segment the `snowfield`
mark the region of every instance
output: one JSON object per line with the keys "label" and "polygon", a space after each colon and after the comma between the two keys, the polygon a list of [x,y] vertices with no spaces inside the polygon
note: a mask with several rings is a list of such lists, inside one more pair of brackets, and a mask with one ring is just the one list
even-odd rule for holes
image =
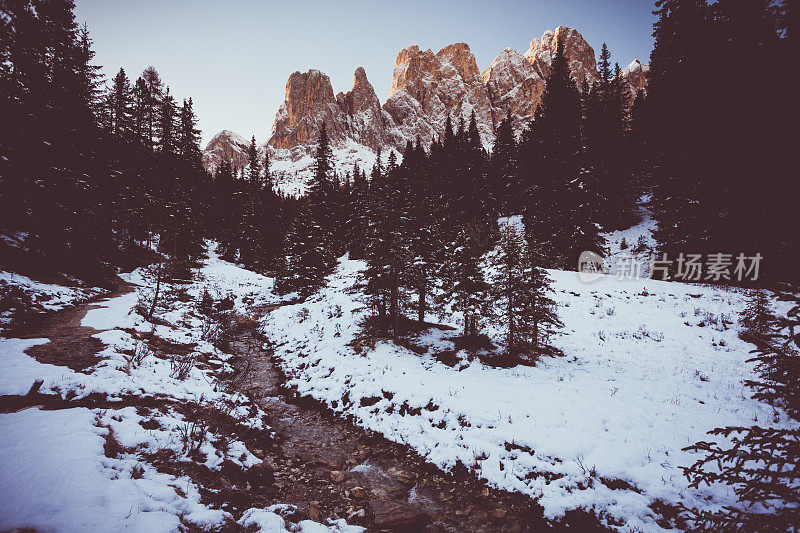
{"label": "snowfield", "polygon": [[[681,449],[705,438],[708,430],[724,425],[790,425],[787,416],[753,399],[743,381],[754,376],[752,365],[746,362],[753,347],[738,338],[737,317],[745,302],[745,291],[649,280],[619,280],[610,274],[593,283],[581,283],[576,272],[550,271],[564,331],[553,343],[565,352],[565,357],[543,359],[535,367],[491,368],[457,350],[451,339],[459,331],[432,329],[414,339],[415,351],[384,341],[377,341],[373,350],[360,345],[359,324],[368,312],[358,279],[364,263],[343,258],[325,288],[305,302],[279,308],[266,317],[263,326],[288,377],[288,385],[392,440],[407,444],[443,470],[461,463],[494,486],[536,497],[550,519],[579,507],[595,511],[606,524],[624,530],[655,531],[671,527],[656,510],[660,504],[697,506],[708,510],[738,503],[727,486],[691,490],[679,466],[689,466],[696,458]],[[502,332],[489,326],[489,336],[501,343]],[[456,352],[454,363],[435,356]]]}
{"label": "snowfield", "polygon": [[[203,339],[202,321],[195,310],[195,303],[206,289],[217,297],[231,296],[236,310],[278,301],[271,291],[273,280],[219,260],[211,247],[210,257],[186,292],[190,299],[177,300],[172,309],[158,314],[158,325],[150,324],[134,311],[138,301],[137,291],[103,301],[83,318],[82,325],[101,330],[95,336],[108,345],[99,355],[98,363],[84,374],[64,366],[40,363],[24,352],[30,346],[46,343],[48,339],[0,339],[0,395],[25,395],[35,381],[42,380],[39,392],[79,401],[94,393],[110,400],[127,399],[137,406],[100,408],[79,407],[45,410],[36,407],[0,414],[0,482],[4,488],[0,504],[0,531],[32,528],[41,531],[130,531],[153,532],[183,531],[188,526],[205,530],[224,528],[235,519],[228,512],[202,502],[200,489],[190,477],[162,472],[147,460],[156,453],[172,454],[175,460],[190,460],[219,471],[225,461],[246,469],[262,463],[243,442],[209,432],[196,453],[185,450],[183,435],[189,421],[183,413],[199,407],[225,411],[241,425],[271,435],[263,411],[238,392],[225,392],[214,369],[231,370],[230,356]],[[254,531],[359,533],[363,528],[347,525],[342,519],[325,525],[306,520],[295,524],[281,518],[292,505],[274,505],[264,509],[254,508],[247,510],[237,523]],[[170,342],[191,346],[197,362],[182,379],[173,372],[169,353],[149,354],[140,363],[132,365],[130,355],[136,347],[135,335],[154,335]],[[132,284],[145,283],[142,270],[126,276]],[[133,398],[151,398],[149,406],[139,406]],[[110,454],[106,448],[111,445],[120,449]]]}

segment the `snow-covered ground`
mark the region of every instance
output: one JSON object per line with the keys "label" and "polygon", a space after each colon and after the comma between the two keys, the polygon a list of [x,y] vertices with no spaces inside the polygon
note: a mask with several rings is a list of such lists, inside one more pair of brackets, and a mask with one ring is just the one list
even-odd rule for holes
{"label": "snow-covered ground", "polygon": [[609,273],[619,277],[649,277],[651,265],[651,256],[657,245],[651,233],[658,227],[649,207],[652,197],[649,193],[641,197],[638,204],[640,222],[626,229],[605,233],[609,253],[606,258],[609,268]]}
{"label": "snow-covered ground", "polygon": [[[284,194],[292,196],[300,196],[306,193],[313,174],[314,156],[313,150],[310,154],[300,153],[306,147],[296,147],[297,154],[287,149],[271,150],[270,171],[275,183],[276,188]],[[355,164],[369,175],[377,159],[377,154],[371,149],[348,138],[341,146],[337,146],[332,149],[332,164],[340,179],[344,180],[348,172],[351,176]],[[389,152],[383,152],[381,156],[382,161],[385,166],[389,156]],[[398,164],[402,161],[402,154],[395,150]]]}
{"label": "snow-covered ground", "polygon": [[[222,410],[242,425],[271,435],[261,410],[239,392],[224,392],[216,373],[231,369],[230,355],[218,350],[203,337],[203,321],[195,306],[204,289],[221,296],[232,295],[237,309],[244,310],[249,305],[277,301],[271,291],[273,280],[219,260],[213,252],[195,282],[185,288],[188,298],[176,299],[173,308],[158,315],[158,326],[147,322],[134,311],[139,299],[136,292],[103,301],[101,307],[88,312],[81,324],[101,330],[95,336],[108,344],[98,363],[85,374],[62,366],[40,363],[23,351],[32,345],[46,343],[47,339],[0,339],[0,395],[24,395],[36,380],[42,380],[41,393],[55,393],[77,402],[95,392],[110,399],[151,397],[164,403],[161,408],[139,406],[99,408],[76,407],[53,410],[30,409],[0,414],[0,483],[4,487],[0,505],[0,531],[31,528],[43,531],[179,531],[187,525],[207,530],[220,528],[234,520],[230,513],[202,502],[200,489],[190,477],[164,473],[146,459],[157,453],[171,454],[175,461],[191,460],[217,471],[226,461],[247,469],[262,462],[242,441],[228,440],[210,430],[195,451],[187,450],[185,433],[191,422],[176,405]],[[238,523],[257,531],[356,532],[363,530],[340,521],[326,525],[306,521],[292,524],[280,516],[292,506],[279,505],[247,510]],[[184,377],[175,372],[176,353],[149,353],[139,362],[131,360],[139,337],[152,336],[192,348],[190,355],[195,361]],[[133,284],[144,283],[143,271],[137,271],[127,277]],[[111,441],[118,444],[119,451],[110,454],[106,449]]]}
{"label": "snow-covered ground", "polygon": [[[610,526],[651,531],[669,527],[656,510],[661,503],[713,509],[738,503],[729,487],[690,489],[679,467],[690,465],[696,457],[681,449],[705,437],[708,430],[723,425],[791,425],[786,415],[754,400],[743,381],[754,376],[748,344],[738,338],[737,316],[748,294],[742,290],[605,276],[592,283],[581,282],[576,272],[550,271],[564,331],[553,342],[566,356],[542,359],[535,367],[491,368],[457,348],[453,340],[458,330],[434,329],[415,335],[416,352],[383,340],[372,346],[361,337],[359,323],[367,315],[359,274],[365,264],[344,258],[324,289],[304,303],[282,306],[266,317],[263,324],[292,386],[392,440],[408,444],[433,463],[447,470],[460,462],[494,486],[534,496],[551,519],[578,507],[595,511]],[[0,500],[0,529],[173,531],[184,525],[214,530],[233,520],[232,515],[201,500],[201,488],[189,477],[159,471],[146,457],[163,450],[180,460],[189,459],[181,433],[189,421],[181,409],[120,407],[102,409],[77,406],[51,411],[34,408],[0,415],[0,477],[5,493]],[[203,335],[204,325],[195,304],[206,289],[218,299],[230,296],[237,311],[278,302],[271,279],[220,260],[211,247],[209,259],[181,298],[152,325],[134,311],[140,296],[135,292],[104,301],[81,322],[100,331],[95,335],[108,345],[97,364],[86,373],[37,361],[23,352],[47,339],[0,339],[0,395],[24,395],[36,380],[44,381],[39,391],[80,400],[94,393],[112,398],[153,397],[190,405],[227,408],[242,424],[270,434],[261,415],[243,395],[220,388],[217,372],[231,369],[231,356],[215,348]],[[249,509],[239,519],[239,525],[269,531],[359,531],[345,524],[290,523],[281,516],[288,506]],[[222,438],[212,432],[199,448],[199,463],[217,470],[227,461],[248,469],[261,461],[243,441],[220,445]],[[197,362],[182,379],[174,375],[172,353],[149,354],[139,363],[130,362],[140,336],[152,335],[190,348]],[[126,277],[134,284],[146,284],[146,273],[140,270]],[[104,449],[112,435],[121,450],[109,456]],[[489,324],[486,333],[500,344],[503,332]]]}
{"label": "snow-covered ground", "polygon": [[82,286],[77,283],[73,286],[66,286],[36,281],[24,275],[0,270],[0,297],[8,298],[8,309],[5,304],[0,310],[0,328],[7,326],[11,323],[13,316],[20,311],[12,300],[17,295],[26,294],[32,305],[31,311],[38,312],[47,312],[60,310],[98,295],[103,294],[104,290],[99,288]]}
{"label": "snow-covered ground", "polygon": [[[456,349],[447,331],[431,330],[415,341],[429,350],[423,355],[383,340],[370,349],[359,337],[359,324],[368,312],[359,284],[359,272],[365,264],[344,258],[324,289],[304,303],[281,307],[269,315],[263,324],[292,386],[300,393],[319,399],[335,411],[352,416],[358,425],[380,432],[391,440],[408,444],[433,463],[447,470],[460,462],[497,487],[528,494],[537,499],[551,519],[579,507],[596,511],[608,525],[651,531],[669,527],[653,509],[661,502],[715,509],[738,502],[727,486],[691,490],[679,467],[690,465],[696,457],[681,449],[705,438],[707,430],[724,425],[790,425],[786,416],[753,399],[743,381],[754,376],[752,365],[746,362],[753,347],[738,338],[737,315],[744,305],[745,291],[648,280],[617,280],[612,274],[590,284],[580,281],[576,272],[550,271],[564,331],[554,342],[566,356],[541,360],[536,367],[492,368],[457,351],[455,367],[439,362],[434,354]],[[499,342],[503,333],[489,326],[488,334]]]}

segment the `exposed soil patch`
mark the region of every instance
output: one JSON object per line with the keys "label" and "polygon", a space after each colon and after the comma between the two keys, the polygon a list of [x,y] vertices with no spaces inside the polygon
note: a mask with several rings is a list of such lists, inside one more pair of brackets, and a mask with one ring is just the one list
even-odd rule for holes
{"label": "exposed soil patch", "polygon": [[20,338],[49,338],[50,342],[28,348],[25,352],[40,362],[69,367],[74,370],[84,370],[97,363],[97,354],[105,348],[105,343],[92,336],[99,331],[80,325],[88,310],[100,307],[94,303],[103,299],[124,295],[134,290],[134,286],[120,279],[118,285],[108,294],[100,295],[80,305],[43,316],[35,321],[7,332],[6,336]]}

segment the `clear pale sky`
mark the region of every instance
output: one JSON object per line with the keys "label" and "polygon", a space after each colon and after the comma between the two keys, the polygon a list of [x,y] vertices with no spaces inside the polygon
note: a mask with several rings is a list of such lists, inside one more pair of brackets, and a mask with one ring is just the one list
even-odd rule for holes
{"label": "clear pale sky", "polygon": [[261,142],[268,138],[277,108],[283,102],[286,82],[290,73],[314,68],[329,74],[335,93],[351,89],[355,68],[363,66],[382,103],[387,97],[398,50],[413,44],[436,51],[452,42],[466,42],[474,53],[481,72],[507,45],[524,54],[532,39],[561,24],[577,28],[597,53],[605,40],[615,61],[623,68],[635,58],[647,63],[652,46],[653,0],[428,1],[300,1],[76,0],[77,20],[88,24],[97,54],[95,59],[110,79],[121,66],[133,80],[149,65],[155,66],[177,99],[192,96],[205,144],[217,131],[228,129]]}

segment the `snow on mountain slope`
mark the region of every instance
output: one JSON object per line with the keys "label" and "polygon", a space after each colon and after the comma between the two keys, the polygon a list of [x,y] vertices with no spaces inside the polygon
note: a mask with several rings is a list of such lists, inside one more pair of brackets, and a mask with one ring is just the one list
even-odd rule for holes
{"label": "snow on mountain slope", "polygon": [[[348,92],[335,94],[328,76],[317,69],[292,73],[287,81],[284,101],[276,113],[268,141],[271,161],[278,171],[282,190],[293,193],[304,190],[303,184],[294,183],[308,178],[308,157],[312,154],[324,123],[333,148],[341,151],[362,153],[403,149],[408,141],[430,145],[433,140],[443,135],[448,116],[458,125],[460,119],[468,122],[473,111],[484,148],[491,149],[496,128],[508,112],[512,114],[515,131],[519,134],[532,118],[544,91],[546,79],[558,44],[563,44],[573,78],[581,91],[584,81],[590,85],[598,79],[594,50],[576,29],[559,26],[532,40],[524,56],[510,48],[503,49],[482,74],[467,43],[452,43],[436,52],[413,45],[400,50],[395,61],[389,96],[382,105],[363,68],[355,70],[353,86]],[[213,169],[225,155],[241,168],[246,163],[240,137],[226,130],[214,137],[204,152],[205,167]],[[646,86],[647,67],[636,60],[624,72],[624,78],[633,93]],[[343,158],[352,163],[353,157]]]}
{"label": "snow on mountain slope", "polygon": [[641,277],[649,277],[652,255],[658,247],[653,235],[658,225],[653,216],[650,203],[652,198],[652,194],[645,194],[640,198],[637,208],[640,222],[628,228],[603,234],[607,241],[608,253],[606,259],[609,266],[609,274],[616,276]]}
{"label": "snow on mountain slope", "polygon": [[[554,343],[566,353],[565,357],[542,359],[536,367],[491,368],[457,350],[455,367],[436,359],[436,353],[456,350],[451,333],[433,328],[416,340],[429,348],[423,355],[383,340],[357,351],[359,324],[368,312],[358,276],[365,264],[344,258],[324,289],[306,302],[280,308],[267,317],[263,325],[292,387],[392,440],[408,444],[434,464],[449,470],[459,461],[495,486],[535,497],[551,519],[578,507],[593,510],[609,525],[622,531],[670,529],[669,523],[655,510],[660,502],[712,509],[738,504],[735,495],[726,486],[691,490],[679,467],[690,465],[696,457],[681,449],[705,437],[707,431],[717,426],[759,423],[791,425],[786,416],[753,399],[743,382],[754,376],[749,351],[753,347],[738,338],[737,313],[744,307],[745,291],[648,280],[618,280],[609,275],[593,283],[582,283],[575,272],[552,271],[558,309],[566,328]],[[490,326],[487,333],[498,342],[503,333]]]}
{"label": "snow on mountain slope", "polygon": [[[299,196],[305,194],[313,176],[314,153],[291,154],[288,149],[278,149],[271,155],[270,172],[277,189],[286,195]],[[343,144],[332,149],[332,166],[342,181],[348,173],[352,175],[354,164],[358,165],[361,170],[365,170],[368,175],[377,159],[377,154],[371,149],[352,140],[345,140]],[[384,151],[381,157],[385,165],[389,152]],[[395,152],[398,162],[403,160],[399,152]]]}

